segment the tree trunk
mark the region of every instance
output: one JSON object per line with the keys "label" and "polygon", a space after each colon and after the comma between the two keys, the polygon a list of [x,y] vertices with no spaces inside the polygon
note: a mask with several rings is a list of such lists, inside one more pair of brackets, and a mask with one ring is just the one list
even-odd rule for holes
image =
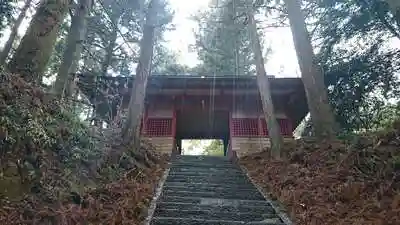
{"label": "tree trunk", "polygon": [[18,17],[15,22],[13,27],[12,27],[10,35],[6,43],[5,44],[3,49],[0,54],[0,65],[6,64],[5,63],[7,58],[10,53],[14,41],[18,33],[18,30],[22,22],[26,15],[26,13],[30,7],[33,0],[26,0],[24,5]]}
{"label": "tree trunk", "polygon": [[283,140],[280,131],[280,127],[277,121],[275,114],[272,98],[271,94],[269,81],[265,70],[260,41],[258,36],[257,29],[253,14],[251,11],[248,15],[248,21],[250,36],[253,52],[255,56],[256,63],[257,77],[257,82],[261,98],[264,116],[267,123],[268,132],[270,137],[271,145],[271,154],[275,159],[280,157],[281,148],[283,144]]}
{"label": "tree trunk", "polygon": [[128,118],[124,126],[123,133],[122,132],[124,143],[127,144],[133,143],[137,150],[140,146],[140,124],[142,113],[144,109],[144,103],[148,78],[150,74],[155,38],[154,36],[155,30],[155,21],[157,13],[158,0],[151,0],[147,13],[145,22],[143,30],[143,36],[141,40],[139,61],[136,70],[136,74],[133,86],[130,100],[128,108]]}
{"label": "tree trunk", "polygon": [[29,82],[41,82],[41,79],[54,47],[59,30],[69,6],[70,0],[48,0],[46,1],[42,1],[35,14],[26,33],[23,38],[14,55],[8,65],[9,70],[12,72],[20,75]]}
{"label": "tree trunk", "polygon": [[305,89],[312,122],[316,136],[321,139],[328,138],[334,138],[336,134],[336,124],[333,112],[329,103],[322,70],[316,62],[308,31],[307,30],[304,17],[302,14],[301,9],[300,0],[284,0],[286,5],[295,47]]}
{"label": "tree trunk", "polygon": [[[112,35],[110,40],[105,50],[106,52],[106,54],[103,62],[101,66],[101,75],[105,76],[107,75],[107,71],[112,62],[112,60],[114,53],[114,49],[115,47],[118,34],[116,28],[113,28]],[[114,18],[115,19],[114,21],[118,20]],[[114,24],[116,24],[115,22]]]}
{"label": "tree trunk", "polygon": [[398,0],[386,0],[386,2],[387,2],[394,17],[398,26],[400,27],[400,1]]}
{"label": "tree trunk", "polygon": [[74,75],[72,69],[76,70],[76,64],[79,59],[81,54],[82,46],[84,40],[86,36],[87,26],[87,17],[92,4],[92,0],[80,0],[77,5],[75,12],[72,18],[71,25],[68,35],[66,48],[63,54],[63,60],[58,72],[54,87],[54,92],[61,97],[65,95],[70,96],[72,91],[68,90],[71,82],[72,82]]}

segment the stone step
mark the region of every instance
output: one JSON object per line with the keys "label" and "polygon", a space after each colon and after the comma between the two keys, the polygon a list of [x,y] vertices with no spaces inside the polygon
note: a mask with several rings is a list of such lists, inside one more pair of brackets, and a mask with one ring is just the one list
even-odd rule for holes
{"label": "stone step", "polygon": [[204,158],[176,158],[171,161],[174,162],[210,162],[227,163],[233,163],[227,158],[210,157],[206,157]]}
{"label": "stone step", "polygon": [[165,182],[164,184],[164,188],[173,187],[182,188],[197,189],[195,188],[201,189],[205,188],[216,189],[222,189],[226,188],[242,190],[248,189],[251,190],[257,190],[253,185],[249,183],[241,184],[230,184],[222,183],[224,184],[218,183],[213,183],[205,182],[207,183],[195,182],[190,183],[184,182]]}
{"label": "stone step", "polygon": [[202,185],[194,186],[196,185],[188,185],[184,183],[182,184],[184,185],[164,185],[164,190],[175,191],[198,191],[205,192],[203,191],[216,192],[229,192],[227,193],[234,192],[257,192],[259,191],[255,188],[249,185],[248,187],[232,187],[223,185],[217,186],[212,186],[208,185],[205,183]]}
{"label": "stone step", "polygon": [[242,171],[238,168],[222,168],[204,167],[171,167],[170,170],[170,172],[201,172],[205,173],[222,172],[220,173],[229,172],[235,172],[242,173]]}
{"label": "stone step", "polygon": [[171,178],[182,179],[192,179],[190,180],[199,179],[205,179],[232,180],[242,180],[250,182],[246,176],[242,174],[233,175],[215,174],[211,173],[209,174],[195,174],[189,175],[175,174],[171,174],[167,175]]}
{"label": "stone step", "polygon": [[151,225],[244,225],[242,224],[251,225],[284,225],[284,223],[277,221],[274,219],[265,219],[264,221],[248,222],[241,221],[223,220],[214,220],[196,219],[188,218],[160,217],[154,217],[152,221],[151,220]]}
{"label": "stone step", "polygon": [[211,175],[214,176],[244,176],[242,172],[237,170],[216,171],[199,171],[193,170],[191,171],[171,171],[169,172],[169,176],[174,176],[178,175],[183,176],[207,176]]}
{"label": "stone step", "polygon": [[223,177],[219,176],[209,177],[197,177],[177,176],[168,176],[166,180],[166,182],[176,182],[197,183],[209,183],[220,184],[224,184],[228,186],[232,184],[244,185],[249,184],[249,183],[248,179],[241,177],[235,178],[237,177]]}
{"label": "stone step", "polygon": [[216,205],[221,206],[229,206],[231,207],[242,206],[249,207],[247,206],[256,207],[266,207],[271,205],[266,201],[264,200],[254,200],[232,199],[210,198],[202,197],[187,197],[177,196],[165,195],[161,195],[159,201],[160,202],[168,202],[183,203],[187,203],[212,206]]}
{"label": "stone step", "polygon": [[174,161],[213,161],[226,162],[230,162],[230,159],[228,157],[212,156],[184,156],[180,155],[175,157]]}
{"label": "stone step", "polygon": [[158,202],[156,207],[165,210],[203,210],[218,211],[226,213],[230,212],[234,213],[238,212],[245,213],[256,213],[261,214],[265,213],[270,214],[274,213],[274,210],[271,205],[267,204],[260,204],[256,205],[252,204],[242,204],[238,203],[234,204],[235,203],[229,204],[195,204],[191,203],[171,202]]}
{"label": "stone step", "polygon": [[255,187],[239,167],[231,163],[227,157],[180,156],[173,160],[168,176],[163,186],[161,194],[157,200],[156,207],[150,225],[234,225],[238,224],[261,225],[285,225],[279,217],[274,209],[271,205]]}
{"label": "stone step", "polygon": [[225,164],[211,163],[196,163],[184,162],[181,162],[177,163],[173,163],[172,167],[179,168],[179,167],[192,168],[222,168],[233,169],[237,169],[237,166],[234,165],[229,163]]}
{"label": "stone step", "polygon": [[224,191],[218,192],[219,191],[210,192],[204,191],[206,192],[196,191],[182,191],[168,190],[164,190],[162,193],[163,196],[169,196],[190,197],[211,198],[236,199],[257,200],[265,200],[263,196],[260,193],[256,192],[228,192]]}
{"label": "stone step", "polygon": [[224,220],[229,220],[249,222],[256,221],[261,221],[265,219],[271,219],[275,218],[277,222],[280,221],[279,217],[273,213],[264,213],[242,212],[235,211],[233,212],[226,212],[218,210],[219,209],[213,210],[191,210],[185,209],[181,210],[157,208],[155,212],[155,217],[172,217],[189,218],[193,219]]}
{"label": "stone step", "polygon": [[219,159],[201,159],[203,160],[197,159],[176,159],[171,162],[176,163],[209,163],[228,164],[232,164],[231,161],[227,160]]}

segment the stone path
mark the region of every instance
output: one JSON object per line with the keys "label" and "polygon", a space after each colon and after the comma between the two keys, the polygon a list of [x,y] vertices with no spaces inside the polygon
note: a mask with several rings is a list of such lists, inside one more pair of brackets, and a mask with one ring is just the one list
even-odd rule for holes
{"label": "stone path", "polygon": [[276,225],[286,225],[268,201],[266,201],[256,188],[249,180],[239,167],[233,164],[226,157],[192,156],[177,156],[171,167],[165,182],[163,185],[161,195],[157,200],[155,209],[150,222],[151,225],[228,225],[243,224]]}

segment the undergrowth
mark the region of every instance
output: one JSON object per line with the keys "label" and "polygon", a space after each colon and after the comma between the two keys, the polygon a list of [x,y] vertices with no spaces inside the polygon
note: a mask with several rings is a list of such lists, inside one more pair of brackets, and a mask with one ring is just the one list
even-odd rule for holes
{"label": "undergrowth", "polygon": [[264,189],[266,193],[278,198],[286,207],[294,222],[301,225],[338,224],[361,225],[396,224],[400,221],[400,122],[396,121],[392,126],[378,132],[366,133],[334,141],[319,141],[309,138],[302,139],[285,143],[280,160],[271,159],[269,150],[242,158],[241,162],[247,169],[251,177]]}
{"label": "undergrowth", "polygon": [[[146,204],[152,194],[153,188],[164,167],[166,159],[156,154],[153,146],[143,143],[142,148],[135,150],[129,146],[122,146],[119,138],[120,134],[118,128],[105,130],[93,127],[81,120],[73,112],[68,104],[61,101],[53,95],[44,91],[40,88],[27,83],[20,76],[4,73],[0,73],[0,224],[52,224],[56,225],[73,224],[113,224],[109,222],[116,219],[115,213],[123,214],[129,218],[130,224],[138,223],[138,212],[131,212],[140,204]],[[114,151],[123,152],[122,156],[116,160],[110,161],[109,156]],[[103,221],[99,216],[110,215],[109,220]],[[104,204],[109,204],[111,208],[104,208]],[[71,218],[65,219],[66,214]]]}
{"label": "undergrowth", "polygon": [[[31,86],[21,78],[3,73],[0,77],[0,112],[1,116],[0,121],[0,153],[2,176],[12,176],[14,180],[18,179],[27,191],[49,190],[53,195],[58,195],[55,185],[44,181],[55,173],[62,177],[65,183],[63,187],[70,189],[74,187],[71,183],[76,183],[89,175],[90,162],[97,160],[102,154],[100,149],[95,147],[96,138],[90,132],[88,126],[69,110],[68,106],[50,94],[46,93],[39,88]],[[13,184],[9,187],[3,183],[3,195],[15,188]]]}

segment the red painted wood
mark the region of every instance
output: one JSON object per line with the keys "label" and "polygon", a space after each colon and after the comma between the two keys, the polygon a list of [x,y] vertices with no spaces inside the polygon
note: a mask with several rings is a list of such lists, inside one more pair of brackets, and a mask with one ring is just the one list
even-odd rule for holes
{"label": "red painted wood", "polygon": [[149,118],[147,121],[147,129],[145,133],[146,136],[157,137],[170,137],[173,135],[172,132],[172,118]]}
{"label": "red painted wood", "polygon": [[[268,131],[267,124],[264,119],[260,117],[258,118],[230,118],[230,132],[231,137],[258,137],[256,136],[268,137]],[[283,136],[292,136],[293,129],[291,123],[289,119],[277,119],[280,126],[280,131]]]}
{"label": "red painted wood", "polygon": [[233,132],[233,136],[236,137],[248,137],[259,136],[259,133],[258,118],[233,118],[232,120]]}
{"label": "red painted wood", "polygon": [[[283,136],[292,136],[292,127],[291,123],[289,119],[278,119],[278,123],[280,127],[280,131]],[[268,135],[267,122],[266,124],[265,119],[261,119],[262,129],[261,137],[262,136],[263,136],[267,137]]]}
{"label": "red painted wood", "polygon": [[[183,95],[176,97],[175,102],[176,106],[176,110],[189,110],[187,111],[194,110],[209,110],[211,105],[210,96],[190,96],[190,97]],[[214,107],[212,107],[216,110],[230,110],[231,106],[231,98],[229,98],[225,96],[215,96],[214,99]],[[202,103],[204,99],[204,109]]]}
{"label": "red painted wood", "polygon": [[[167,101],[171,103],[172,116],[167,118],[155,117],[149,118],[148,108],[146,108],[143,124],[143,129],[146,136],[170,136],[176,138],[176,131],[177,111],[186,111],[210,110],[210,96],[189,96],[181,95],[179,96],[175,96],[171,102],[171,98],[163,98],[155,99],[151,102],[152,106],[161,104],[162,100],[165,106],[166,102]],[[232,99],[228,96],[220,96],[215,97],[214,110],[217,111],[225,110],[229,111],[229,122],[230,138],[235,137],[268,137],[268,132],[267,125],[264,118],[262,116],[257,118],[233,118],[232,107]],[[281,133],[285,136],[292,136],[293,127],[291,121],[288,119],[278,119],[278,122],[281,128]],[[203,99],[204,101],[204,109],[202,103]]]}
{"label": "red painted wood", "polygon": [[232,140],[233,134],[233,124],[232,117],[232,113],[230,110],[229,115],[229,126],[230,136],[230,140]]}

